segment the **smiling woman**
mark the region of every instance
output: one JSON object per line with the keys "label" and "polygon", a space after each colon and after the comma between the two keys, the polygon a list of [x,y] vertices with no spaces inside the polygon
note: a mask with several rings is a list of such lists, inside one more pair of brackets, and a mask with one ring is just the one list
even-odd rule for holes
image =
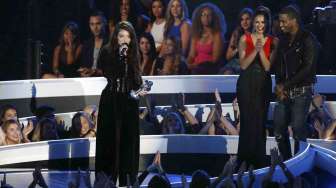
{"label": "smiling woman", "polygon": [[269,35],[268,36],[270,15],[269,9],[265,7],[258,7],[253,20],[253,30],[252,34],[248,33],[242,36],[239,43],[239,53],[240,65],[242,70],[237,82],[237,96],[240,113],[240,126],[238,152],[238,159],[241,164],[244,160],[248,164],[260,168],[265,166],[266,146],[266,136],[265,127],[272,90],[272,83],[269,71],[271,64],[274,51],[272,50],[276,44],[276,39]]}

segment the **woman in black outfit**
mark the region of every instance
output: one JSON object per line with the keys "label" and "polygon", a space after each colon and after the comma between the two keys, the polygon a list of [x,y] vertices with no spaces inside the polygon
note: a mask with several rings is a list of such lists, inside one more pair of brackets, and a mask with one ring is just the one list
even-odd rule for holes
{"label": "woman in black outfit", "polygon": [[[103,72],[103,76],[107,79],[108,83],[101,95],[99,109],[97,129],[96,148],[96,174],[103,172],[108,176],[111,176],[115,183],[119,176],[119,186],[125,186],[127,181],[128,174],[133,185],[138,172],[139,150],[139,124],[138,101],[130,97],[130,91],[139,89],[142,82],[139,69],[139,63],[138,46],[135,32],[133,26],[128,22],[120,22],[116,27],[115,31],[112,36],[110,43],[101,50],[98,60],[98,65]],[[124,43],[128,44],[128,50],[121,57],[119,48]]]}
{"label": "woman in black outfit", "polygon": [[276,39],[266,33],[269,33],[270,23],[270,11],[265,7],[258,7],[253,20],[253,33],[246,33],[240,38],[239,47],[239,53],[241,72],[237,84],[237,96],[240,113],[240,126],[238,152],[238,162],[246,161],[248,165],[253,165],[257,168],[265,167],[266,153],[266,136],[265,127],[272,89],[272,83],[269,71],[271,66],[272,59],[272,55],[275,49]]}

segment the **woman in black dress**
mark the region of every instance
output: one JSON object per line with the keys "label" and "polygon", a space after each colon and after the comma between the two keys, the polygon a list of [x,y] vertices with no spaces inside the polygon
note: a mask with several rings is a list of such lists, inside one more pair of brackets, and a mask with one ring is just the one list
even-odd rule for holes
{"label": "woman in black dress", "polygon": [[[120,22],[116,27],[115,31],[112,36],[110,43],[101,50],[98,60],[98,67],[102,70],[103,76],[107,79],[108,83],[101,95],[99,109],[97,129],[96,148],[96,174],[103,172],[108,176],[111,176],[115,183],[119,177],[119,186],[125,186],[127,181],[128,174],[133,185],[138,172],[139,150],[139,128],[138,101],[130,96],[130,91],[139,89],[142,82],[139,69],[139,60],[137,40],[133,26],[128,22]],[[120,50],[126,48],[120,48],[126,44],[128,50]]]}
{"label": "woman in black dress", "polygon": [[270,11],[265,7],[258,7],[253,20],[253,32],[244,34],[240,39],[239,46],[239,53],[241,72],[237,84],[237,95],[239,107],[241,113],[238,152],[238,161],[241,162],[246,161],[248,165],[253,165],[258,168],[265,166],[266,146],[266,138],[265,127],[270,99],[272,91],[272,83],[269,71],[271,66],[271,60],[276,39],[267,34],[270,27]]}

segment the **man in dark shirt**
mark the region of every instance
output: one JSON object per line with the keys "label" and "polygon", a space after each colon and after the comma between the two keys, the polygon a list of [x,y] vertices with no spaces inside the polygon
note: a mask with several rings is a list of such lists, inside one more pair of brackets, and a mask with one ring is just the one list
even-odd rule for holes
{"label": "man in dark shirt", "polygon": [[80,69],[78,69],[79,72],[81,77],[100,76],[101,76],[101,70],[100,72],[97,66],[97,60],[99,53],[99,52],[103,45],[104,45],[108,42],[105,32],[106,23],[106,19],[101,11],[95,11],[90,15],[89,20],[89,25],[92,36],[89,40],[84,43],[81,55],[81,64]]}
{"label": "man in dark shirt", "polygon": [[295,139],[295,154],[299,148],[299,141],[306,141],[307,135],[307,130],[306,121],[309,108],[312,99],[313,85],[316,81],[316,75],[317,43],[314,36],[309,32],[303,29],[300,24],[300,14],[298,10],[295,6],[290,5],[282,9],[279,14],[280,28],[284,35],[280,39],[279,45],[277,51],[276,60],[274,64],[276,81],[275,92],[277,99],[277,103],[274,110],[274,134],[277,141],[279,149],[284,159],[288,159],[292,156],[288,133],[288,125],[292,126],[294,141]]}

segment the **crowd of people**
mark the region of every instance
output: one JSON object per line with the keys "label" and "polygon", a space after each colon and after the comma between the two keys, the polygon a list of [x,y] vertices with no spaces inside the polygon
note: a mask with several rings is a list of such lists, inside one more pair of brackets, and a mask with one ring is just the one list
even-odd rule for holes
{"label": "crowd of people", "polygon": [[[318,180],[314,172],[307,172],[295,177],[292,172],[287,167],[277,149],[275,148],[270,150],[271,160],[271,164],[265,176],[262,177],[261,182],[261,186],[257,184],[253,166],[249,166],[244,162],[239,166],[236,156],[231,156],[224,166],[218,177],[212,178],[206,171],[199,169],[193,172],[189,183],[188,184],[186,175],[183,174],[180,176],[181,188],[213,188],[217,187],[224,188],[251,188],[256,186],[264,188],[291,187],[297,188],[316,187],[318,184]],[[128,187],[133,187],[138,188],[142,185],[147,184],[148,188],[168,188],[172,187],[170,179],[162,164],[161,155],[159,151],[157,151],[151,164],[140,174],[136,177],[136,181],[132,184],[129,180],[126,185]],[[97,177],[93,183],[91,179],[92,174],[90,170],[83,171],[79,169],[67,184],[67,188],[76,188],[80,187],[95,188],[117,188],[117,183],[104,173],[100,173],[96,174]],[[41,187],[45,188],[49,187],[47,182],[44,177],[40,167],[36,167],[32,174],[33,179],[27,187],[30,188]],[[272,180],[275,170],[278,165],[288,181],[286,182],[281,182]],[[14,188],[10,183],[6,181],[6,175],[1,182],[1,187]],[[247,174],[247,181],[243,182],[243,175]],[[237,176],[235,179],[232,175],[237,172]]]}
{"label": "crowd of people", "polygon": [[[236,162],[229,162],[225,172],[211,185],[209,179],[206,186],[215,186],[222,183],[224,187],[236,187],[232,177],[233,165],[240,166],[240,176],[246,166],[266,167],[266,136],[275,136],[281,156],[275,149],[271,151],[271,169],[263,184],[271,185],[272,172],[278,163],[288,178],[288,184],[295,184],[295,178],[286,169],[283,162],[292,156],[289,144],[289,135],[295,139],[295,152],[299,151],[296,144],[309,138],[336,139],[336,122],[324,107],[325,97],[317,94],[313,95],[313,85],[316,81],[316,64],[318,57],[318,43],[313,35],[302,28],[299,10],[293,5],[283,8],[279,14],[279,22],[273,22],[270,9],[262,5],[253,10],[249,8],[242,9],[238,17],[238,23],[227,44],[225,38],[227,29],[224,13],[213,3],[203,3],[194,10],[190,20],[188,8],[184,0],[170,0],[167,5],[164,0],[152,0],[151,19],[146,15],[136,15],[135,2],[131,0],[122,0],[117,3],[119,8],[112,19],[107,20],[101,11],[94,11],[89,17],[89,27],[93,37],[82,44],[79,38],[79,27],[74,21],[66,23],[60,36],[59,43],[54,50],[51,72],[45,72],[41,78],[60,78],[104,76],[108,83],[102,93],[99,106],[90,105],[73,115],[71,128],[66,128],[63,120],[57,119],[54,107],[36,105],[36,87],[32,87],[31,112],[36,117],[28,119],[26,126],[21,124],[17,115],[17,109],[9,104],[1,108],[0,145],[9,145],[29,142],[69,138],[80,138],[97,137],[96,156],[96,174],[105,173],[112,176],[112,181],[116,182],[119,175],[119,185],[126,185],[128,176],[129,182],[135,183],[138,171],[139,145],[138,119],[141,134],[195,134],[218,135],[240,135]],[[162,109],[155,106],[155,101],[151,101],[150,96],[145,96],[146,107],[139,111],[138,101],[128,95],[130,91],[139,89],[143,83],[141,76],[151,75],[180,75],[184,74],[239,74],[237,85],[237,97],[232,103],[233,118],[227,113],[223,112],[219,90],[214,91],[215,100],[204,123],[201,108],[194,116],[185,104],[185,97],[183,93],[176,94],[170,107]],[[272,92],[272,70],[276,77],[275,93],[277,102],[274,111],[274,124],[267,125],[267,118]],[[163,183],[152,186],[170,186],[159,165],[158,153],[154,163],[161,175],[155,176],[151,180]],[[207,179],[208,175],[203,171],[196,171],[193,176],[202,178]],[[249,188],[253,183],[253,174],[250,169],[250,179]],[[238,177],[237,187],[243,186]],[[105,176],[100,176],[97,181],[103,181]]]}
{"label": "crowd of people", "polygon": [[[171,106],[161,107],[155,105],[156,102],[149,96],[145,96],[145,107],[139,109],[140,133],[142,135],[179,134],[227,135],[239,135],[240,129],[240,113],[236,97],[232,102],[232,110],[228,111],[222,106],[220,94],[217,90],[214,93],[215,100],[213,105],[200,107],[191,107],[197,109],[196,113],[192,113],[196,109],[188,109],[190,106],[185,105],[185,95],[182,93],[174,94]],[[0,145],[7,145],[23,143],[58,139],[73,138],[82,138],[95,137],[97,131],[98,107],[95,105],[89,105],[85,107],[80,111],[74,113],[72,117],[71,125],[65,125],[64,119],[55,113],[54,107],[43,105],[36,108],[35,95],[33,91],[31,110],[35,117],[26,119],[26,125],[21,124],[19,119],[24,117],[17,117],[18,109],[12,105],[5,105],[1,107],[1,114]],[[325,96],[319,94],[315,94],[309,108],[308,118],[306,122],[309,133],[308,138],[330,140],[335,140],[336,136],[336,119],[333,118],[326,106]],[[271,120],[268,120],[266,126],[266,136],[274,136],[274,128]],[[206,108],[211,108],[204,122],[202,117]],[[293,131],[290,125],[288,128],[288,134],[293,138]],[[230,114],[230,111],[234,114],[232,118]]]}
{"label": "crowd of people", "polygon": [[[132,0],[121,0],[116,2],[120,5],[120,9],[113,10],[112,13],[95,10],[89,15],[88,26],[91,32],[91,38],[84,40],[79,39],[80,28],[75,22],[71,21],[65,24],[60,34],[58,44],[54,49],[51,67],[42,72],[41,78],[58,78],[102,76],[101,67],[97,63],[100,49],[109,41],[117,23],[121,21],[129,21],[135,28],[139,45],[139,52],[141,56],[141,60],[140,65],[143,76],[152,75],[219,74],[239,74],[241,69],[238,62],[238,48],[240,37],[247,33],[252,32],[253,27],[252,23],[254,15],[254,11],[250,8],[243,8],[237,18],[236,28],[232,32],[231,37],[227,37],[227,33],[228,29],[223,11],[216,5],[210,2],[204,3],[195,8],[191,15],[188,9],[185,0],[172,0],[168,2],[164,0],[155,0],[151,1],[151,7],[149,11],[142,14],[136,12],[137,3]],[[276,16],[269,15],[269,29],[266,34],[272,34],[275,38],[280,34],[279,27],[279,23]],[[111,16],[108,20],[105,15]]]}

